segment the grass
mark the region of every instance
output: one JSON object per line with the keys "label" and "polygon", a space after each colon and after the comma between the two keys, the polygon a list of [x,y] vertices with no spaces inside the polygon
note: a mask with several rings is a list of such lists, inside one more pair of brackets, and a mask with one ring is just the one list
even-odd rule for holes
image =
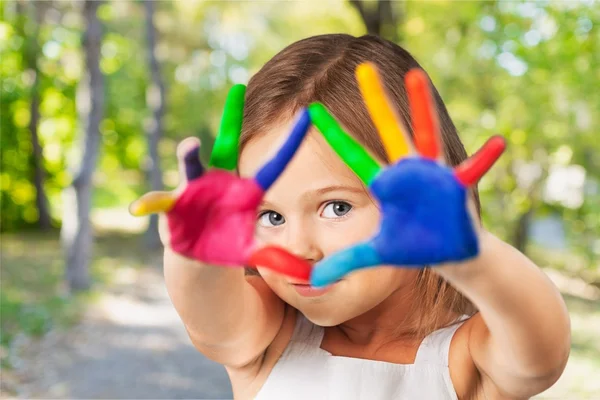
{"label": "grass", "polygon": [[12,340],[20,333],[35,336],[40,336],[52,328],[65,329],[79,320],[87,304],[95,299],[105,285],[109,284],[116,269],[125,266],[141,269],[153,254],[142,248],[141,236],[122,233],[104,234],[96,238],[90,270],[93,287],[90,291],[70,296],[63,283],[64,265],[62,251],[57,230],[46,233],[29,232],[20,234],[0,235],[1,255],[0,311],[0,344],[2,348],[2,365],[7,366],[5,356]]}

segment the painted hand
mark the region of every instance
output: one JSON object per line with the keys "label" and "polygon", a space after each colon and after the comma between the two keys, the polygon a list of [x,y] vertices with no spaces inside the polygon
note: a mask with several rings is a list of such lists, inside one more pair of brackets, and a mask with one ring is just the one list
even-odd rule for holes
{"label": "painted hand", "polygon": [[239,267],[247,265],[261,265],[277,272],[308,280],[311,266],[280,248],[271,246],[254,251],[254,233],[258,207],[265,193],[283,171],[304,138],[310,126],[310,119],[306,109],[301,113],[288,138],[276,155],[261,168],[253,179],[239,178],[235,172],[237,166],[245,90],[245,85],[236,85],[231,89],[226,102],[219,133],[214,145],[208,170],[204,169],[199,158],[200,141],[193,139],[185,140],[180,149],[180,171],[183,183],[179,189],[173,192],[152,192],[145,195],[131,205],[130,212],[138,216],[164,211],[167,218],[169,245],[174,251],[184,256],[212,265]]}
{"label": "painted hand", "polygon": [[379,232],[370,240],[334,254],[316,265],[311,276],[311,283],[316,286],[324,286],[357,269],[381,265],[390,265],[419,268],[445,263],[463,261],[478,255],[478,237],[475,223],[468,210],[468,188],[476,183],[491,167],[504,151],[505,143],[503,137],[493,137],[474,155],[455,168],[446,167],[442,154],[437,115],[431,99],[428,78],[422,70],[411,70],[406,77],[406,84],[411,110],[415,151],[390,104],[374,67],[370,63],[357,67],[357,78],[364,100],[382,140],[392,164],[384,169],[352,138],[346,134],[322,105],[317,103],[308,107],[311,119],[332,147],[353,171],[363,180],[379,203],[382,215]]}

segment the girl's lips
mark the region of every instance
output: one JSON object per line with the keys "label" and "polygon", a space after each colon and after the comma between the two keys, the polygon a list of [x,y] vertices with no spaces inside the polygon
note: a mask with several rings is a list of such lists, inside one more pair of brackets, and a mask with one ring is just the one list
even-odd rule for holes
{"label": "girl's lips", "polygon": [[323,295],[331,290],[335,284],[340,281],[338,281],[333,284],[327,286],[323,288],[316,288],[312,286],[308,283],[291,283],[297,293],[304,297],[315,297]]}

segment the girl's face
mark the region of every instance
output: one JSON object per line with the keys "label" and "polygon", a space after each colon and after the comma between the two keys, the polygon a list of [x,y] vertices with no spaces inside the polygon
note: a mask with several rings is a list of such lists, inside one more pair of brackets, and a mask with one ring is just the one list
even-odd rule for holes
{"label": "girl's face", "polygon": [[[368,239],[376,233],[380,216],[377,205],[363,184],[335,153],[316,129],[312,128],[305,140],[285,171],[266,194],[258,211],[256,232],[259,245],[276,244],[311,263],[315,263],[337,251]],[[359,316],[379,305],[394,292],[414,284],[415,270],[386,267],[364,269],[353,273],[323,291],[311,290],[307,283],[272,272],[259,266],[258,270],[266,282],[276,294],[286,302],[299,310],[314,323],[323,326],[334,326]],[[239,169],[241,177],[251,177],[258,169],[278,149],[290,130],[293,122],[288,122],[279,125],[248,142],[240,156]]]}

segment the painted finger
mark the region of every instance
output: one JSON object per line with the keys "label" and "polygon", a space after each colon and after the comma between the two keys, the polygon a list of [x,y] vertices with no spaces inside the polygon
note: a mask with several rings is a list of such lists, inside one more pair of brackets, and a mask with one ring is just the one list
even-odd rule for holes
{"label": "painted finger", "polygon": [[369,185],[382,168],[358,142],[345,132],[321,103],[313,103],[308,108],[311,119],[313,123],[323,135],[329,144],[338,155],[354,172],[366,185]]}
{"label": "painted finger", "polygon": [[204,173],[204,169],[200,161],[199,156],[199,146],[189,151],[184,157],[185,172],[187,180],[190,181],[200,177]]}
{"label": "painted finger", "polygon": [[312,267],[309,263],[295,256],[282,248],[274,246],[268,246],[258,250],[251,254],[248,263],[251,266],[262,266],[280,274],[282,274],[307,281],[308,281]]}
{"label": "painted finger", "polygon": [[376,266],[382,264],[379,256],[372,243],[365,242],[341,251],[329,256],[315,265],[312,271],[310,279],[311,284],[316,287],[322,287],[334,283],[352,271],[368,267]]}
{"label": "painted finger", "polygon": [[199,151],[201,143],[199,139],[194,137],[188,137],[179,144],[177,148],[178,167],[180,178],[180,187],[184,187],[187,182],[202,176],[204,169],[199,158]]}
{"label": "painted finger", "polygon": [[283,145],[274,157],[261,168],[256,175],[255,179],[263,191],[267,191],[269,188],[281,174],[296,152],[306,135],[310,126],[310,116],[305,108],[300,115],[290,134]]}
{"label": "painted finger", "polygon": [[389,158],[392,163],[412,153],[412,147],[410,143],[410,139],[402,128],[403,124],[392,106],[375,66],[371,63],[363,63],[356,68],[356,76],[364,102],[370,114],[372,120],[381,138]]}
{"label": "painted finger", "polygon": [[230,90],[226,100],[219,131],[212,152],[209,165],[212,167],[233,171],[237,168],[238,157],[239,153],[239,142],[242,126],[244,102],[245,91],[246,89],[245,85],[238,84],[233,86]]}
{"label": "painted finger", "polygon": [[430,87],[429,79],[423,70],[419,69],[412,69],[406,74],[405,83],[410,106],[413,128],[413,134],[416,149],[423,157],[436,160],[440,157],[440,147],[441,142],[440,137],[438,116],[434,105]]}
{"label": "painted finger", "polygon": [[493,165],[498,159],[504,151],[506,147],[506,142],[504,138],[500,136],[494,136],[487,141],[477,152],[459,165],[454,170],[455,176],[464,186],[469,187],[475,185],[481,178]]}
{"label": "painted finger", "polygon": [[157,213],[170,211],[176,202],[176,198],[171,192],[160,192],[151,192],[144,195],[139,199],[135,201],[130,205],[129,210],[130,214],[134,216],[143,216]]}

